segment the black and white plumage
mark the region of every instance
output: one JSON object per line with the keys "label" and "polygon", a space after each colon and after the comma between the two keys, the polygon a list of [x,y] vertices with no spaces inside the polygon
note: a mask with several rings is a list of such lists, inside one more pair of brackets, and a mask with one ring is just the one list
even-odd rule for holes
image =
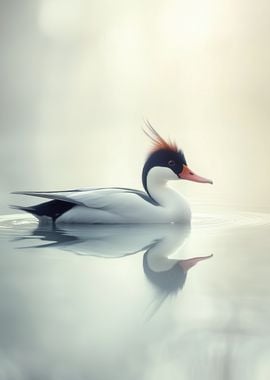
{"label": "black and white plumage", "polygon": [[191,212],[187,201],[177,192],[167,186],[167,181],[183,179],[197,182],[212,183],[212,181],[196,175],[188,168],[184,154],[173,143],[165,141],[147,121],[147,129],[146,133],[151,139],[154,145],[153,149],[145,163],[142,174],[142,181],[145,191],[126,188],[97,188],[70,190],[65,191],[33,192],[24,191],[14,193],[50,199],[49,201],[30,207],[15,206],[15,208],[31,213],[41,221],[50,219],[55,223],[77,223],[100,224],[145,223],[189,223],[191,218]]}

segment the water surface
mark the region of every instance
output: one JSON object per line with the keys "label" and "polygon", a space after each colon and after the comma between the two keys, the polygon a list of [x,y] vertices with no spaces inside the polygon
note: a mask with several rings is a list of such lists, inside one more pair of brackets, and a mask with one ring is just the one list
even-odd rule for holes
{"label": "water surface", "polygon": [[[32,217],[22,214],[0,216],[1,265],[0,351],[0,379],[103,379],[143,379],[147,380],[180,379],[264,380],[270,376],[270,285],[269,280],[270,214],[230,212],[215,210],[209,214],[195,214],[191,229],[175,225],[96,226],[61,227],[54,230],[50,227],[40,228]],[[214,255],[203,260],[197,258]]]}

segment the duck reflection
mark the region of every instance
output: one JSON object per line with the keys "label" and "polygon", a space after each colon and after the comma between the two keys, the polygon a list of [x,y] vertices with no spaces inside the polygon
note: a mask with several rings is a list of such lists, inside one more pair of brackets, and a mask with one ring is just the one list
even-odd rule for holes
{"label": "duck reflection", "polygon": [[143,269],[146,277],[151,284],[159,291],[167,295],[173,293],[177,293],[184,286],[186,279],[188,270],[200,261],[210,258],[212,255],[201,257],[182,258],[185,244],[190,234],[190,226],[183,226],[175,224],[145,225],[98,225],[90,226],[68,226],[53,230],[49,228],[39,227],[31,234],[41,240],[46,244],[35,245],[36,248],[54,247],[67,251],[82,255],[87,255],[110,258],[117,258],[138,253],[143,253]]}

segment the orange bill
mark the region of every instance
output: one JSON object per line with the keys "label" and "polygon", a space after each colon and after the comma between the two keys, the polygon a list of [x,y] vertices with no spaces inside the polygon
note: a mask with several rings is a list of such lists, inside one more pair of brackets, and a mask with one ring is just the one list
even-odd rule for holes
{"label": "orange bill", "polygon": [[208,183],[213,184],[213,181],[209,179],[202,177],[194,173],[187,165],[183,165],[183,167],[182,171],[178,174],[179,178],[191,181],[202,183]]}

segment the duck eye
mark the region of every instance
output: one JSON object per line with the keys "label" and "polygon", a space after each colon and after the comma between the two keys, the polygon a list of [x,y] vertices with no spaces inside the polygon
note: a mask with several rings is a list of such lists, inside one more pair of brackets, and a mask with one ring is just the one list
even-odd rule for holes
{"label": "duck eye", "polygon": [[170,160],[169,162],[168,160],[168,165],[171,166],[175,166],[175,161],[174,160]]}

